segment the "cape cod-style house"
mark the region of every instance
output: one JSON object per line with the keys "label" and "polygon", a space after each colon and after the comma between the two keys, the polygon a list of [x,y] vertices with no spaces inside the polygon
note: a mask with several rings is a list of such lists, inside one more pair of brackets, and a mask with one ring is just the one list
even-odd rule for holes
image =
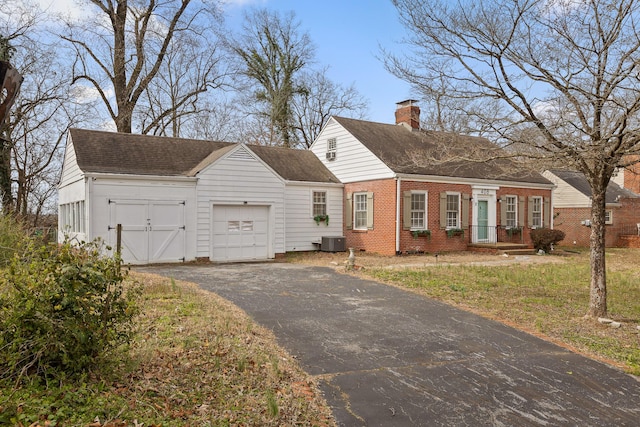
{"label": "cape cod-style house", "polygon": [[115,249],[119,225],[121,230],[121,254],[126,263],[172,262],[204,260],[222,262],[272,259],[289,251],[342,250],[346,247],[388,255],[412,252],[431,252],[466,250],[473,247],[495,247],[506,244],[530,247],[530,229],[552,226],[552,183],[537,173],[514,169],[508,159],[477,161],[473,154],[500,149],[484,138],[420,130],[419,108],[410,100],[398,104],[395,125],[336,117],[331,118],[309,150],[292,150],[235,143],[183,139],[76,129],[69,131],[59,189],[59,236],[88,241],[99,238]]}
{"label": "cape cod-style house", "polygon": [[385,124],[333,116],[309,148],[344,185],[345,197],[345,234],[347,246],[382,254],[466,250],[471,247],[496,247],[502,244],[519,244],[526,248],[531,246],[530,229],[551,226],[552,183],[538,173],[519,169],[508,159],[476,160],[473,155],[490,151],[500,152],[500,148],[483,138],[420,129],[420,110],[413,99],[397,103],[396,124]]}

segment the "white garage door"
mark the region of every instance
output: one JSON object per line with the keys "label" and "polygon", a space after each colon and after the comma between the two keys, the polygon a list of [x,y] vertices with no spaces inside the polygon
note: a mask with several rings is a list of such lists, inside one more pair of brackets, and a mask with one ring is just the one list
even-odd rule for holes
{"label": "white garage door", "polygon": [[109,228],[110,244],[115,248],[117,239],[116,232],[118,223],[122,225],[121,248],[122,257],[125,262],[135,264],[144,264],[152,262],[168,262],[185,261],[185,226],[184,215],[185,201],[110,200],[110,223]]}
{"label": "white garage door", "polygon": [[238,206],[214,205],[212,213],[212,261],[235,261],[264,260],[269,258],[269,206],[252,206],[248,205]]}

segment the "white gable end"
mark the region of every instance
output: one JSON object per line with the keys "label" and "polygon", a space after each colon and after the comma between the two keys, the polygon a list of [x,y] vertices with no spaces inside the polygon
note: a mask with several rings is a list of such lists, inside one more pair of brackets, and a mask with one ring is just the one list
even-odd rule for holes
{"label": "white gable end", "polygon": [[[341,182],[346,183],[366,180],[389,179],[395,176],[392,170],[388,167],[340,124],[332,118],[323,129],[312,145],[310,149]],[[328,147],[328,141],[335,139],[335,156],[331,155],[331,159],[327,157]]]}
{"label": "white gable end", "polygon": [[556,187],[553,191],[553,204],[555,208],[582,208],[580,207],[591,208],[591,199],[549,171],[544,171],[543,176],[553,183]]}
{"label": "white gable end", "polygon": [[234,206],[257,210],[267,216],[268,240],[268,257],[273,258],[275,253],[281,253],[285,251],[284,208],[284,181],[270,168],[243,145],[239,145],[206,167],[196,175],[198,179],[197,190],[197,227],[198,233],[196,253],[198,257],[214,259],[213,250],[219,243],[214,235],[212,224],[218,219],[214,216],[221,212],[232,212]]}
{"label": "white gable end", "polygon": [[64,157],[60,179],[59,188],[63,187],[71,183],[79,180],[82,176],[82,172],[77,164],[77,160],[75,151],[72,140],[69,135],[67,138],[67,143],[65,149]]}

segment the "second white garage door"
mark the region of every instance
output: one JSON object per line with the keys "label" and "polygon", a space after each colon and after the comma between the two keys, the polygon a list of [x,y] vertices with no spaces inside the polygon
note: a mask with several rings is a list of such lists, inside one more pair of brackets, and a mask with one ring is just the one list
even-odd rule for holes
{"label": "second white garage door", "polygon": [[265,260],[269,258],[270,251],[269,226],[269,207],[245,205],[238,206],[220,205],[214,205],[212,211],[212,261],[236,261]]}

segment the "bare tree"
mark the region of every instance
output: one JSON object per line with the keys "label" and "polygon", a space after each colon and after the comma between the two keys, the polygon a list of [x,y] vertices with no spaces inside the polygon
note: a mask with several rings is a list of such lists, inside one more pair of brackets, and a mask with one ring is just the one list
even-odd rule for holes
{"label": "bare tree", "polygon": [[353,85],[344,87],[331,81],[327,76],[327,67],[321,70],[303,73],[299,79],[304,82],[300,85],[309,89],[295,97],[292,104],[293,127],[297,136],[297,141],[306,148],[310,147],[330,117],[334,115],[342,115],[359,118],[363,118],[366,113],[368,102],[359,93]]}
{"label": "bare tree", "polygon": [[192,116],[198,115],[208,102],[205,94],[210,90],[222,87],[226,77],[226,64],[222,63],[222,56],[215,41],[207,41],[204,47],[202,38],[193,36],[188,32],[175,35],[168,48],[165,59],[157,76],[152,80],[141,98],[138,113],[142,133],[169,136],[181,136],[183,125],[187,124]]}
{"label": "bare tree", "polygon": [[295,145],[292,126],[293,120],[292,106],[295,95],[308,92],[308,88],[301,85],[296,77],[309,63],[313,57],[314,49],[307,33],[299,33],[300,22],[296,21],[293,13],[282,16],[276,12],[272,12],[265,9],[258,9],[246,14],[242,32],[237,38],[228,37],[226,43],[229,50],[236,55],[240,63],[239,73],[246,78],[247,85],[252,88],[254,99],[264,106],[264,110],[257,110],[258,113],[267,117],[270,125],[271,144],[280,137],[283,145],[288,148]]}
{"label": "bare tree", "polygon": [[[94,87],[119,132],[132,133],[134,116],[142,97],[146,92],[150,115],[145,117],[145,111],[137,111],[144,119],[139,132],[148,132],[166,128],[185,111],[185,106],[197,101],[198,95],[212,86],[218,77],[215,71],[216,60],[211,55],[216,50],[209,41],[215,39],[212,26],[218,21],[217,2],[208,6],[206,1],[180,0],[157,1],[153,0],[130,1],[126,0],[86,0],[88,20],[68,23],[68,32],[63,37],[75,51],[74,75],[73,82],[85,81]],[[160,73],[164,73],[163,77],[180,86],[168,95],[170,103],[164,104],[165,97],[160,97],[151,88]],[[192,56],[178,60],[184,65],[187,61],[190,65],[182,70],[189,76],[167,76],[168,72],[177,72],[177,68],[167,64],[168,55],[174,58],[188,54]],[[196,42],[181,52],[178,43],[187,39]]]}
{"label": "bare tree", "polygon": [[71,75],[57,51],[55,44],[48,44],[51,38],[42,25],[46,18],[32,4],[16,2],[8,9],[12,13],[0,14],[0,31],[11,36],[14,52],[12,60],[24,78],[20,93],[13,106],[4,135],[3,154],[5,161],[2,173],[4,208],[14,211],[24,217],[35,212],[41,213],[46,209],[51,209],[61,162],[63,143],[67,129],[90,114],[90,105],[79,106],[76,102],[74,92],[70,89]]}
{"label": "bare tree", "polygon": [[[607,312],[605,261],[605,192],[614,170],[628,165],[629,155],[639,152],[638,113],[640,109],[640,84],[639,75],[640,39],[636,26],[640,17],[638,0],[500,0],[471,2],[440,0],[392,0],[409,35],[406,41],[411,48],[411,55],[401,56],[386,54],[386,66],[398,76],[412,83],[418,90],[429,87],[434,78],[447,81],[448,91],[443,95],[452,99],[480,101],[498,100],[502,113],[483,114],[478,110],[474,119],[490,129],[512,148],[523,147],[522,154],[566,166],[584,173],[591,187],[592,197],[590,252],[591,274],[589,316],[604,316]],[[534,132],[535,136],[524,141],[521,137]]]}

